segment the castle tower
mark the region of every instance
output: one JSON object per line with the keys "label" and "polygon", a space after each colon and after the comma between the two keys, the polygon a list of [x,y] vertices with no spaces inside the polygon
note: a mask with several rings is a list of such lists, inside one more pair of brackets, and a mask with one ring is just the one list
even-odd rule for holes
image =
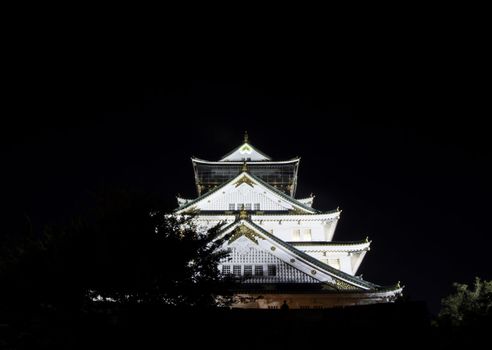
{"label": "castle tower", "polygon": [[357,271],[370,247],[371,242],[366,239],[354,242],[332,241],[341,212],[337,209],[325,212],[313,208],[314,196],[306,198],[295,198],[300,157],[284,161],[275,161],[251,145],[247,133],[242,144],[218,161],[209,161],[192,158],[198,197],[194,199],[177,198],[179,207],[175,210],[175,214],[198,213],[194,220],[202,227],[211,227],[220,222],[224,222],[223,234],[232,234],[224,248],[231,250],[230,259],[222,261],[220,268],[223,274],[233,274],[242,281],[235,293],[241,301],[234,307],[249,308],[279,308],[285,300],[290,308],[324,308],[328,307],[393,302],[402,292],[400,285],[383,287],[364,280],[357,275]]}

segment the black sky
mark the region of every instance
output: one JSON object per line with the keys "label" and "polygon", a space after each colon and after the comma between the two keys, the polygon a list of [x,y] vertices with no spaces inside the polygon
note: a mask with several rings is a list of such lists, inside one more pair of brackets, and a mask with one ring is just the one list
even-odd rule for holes
{"label": "black sky", "polygon": [[414,299],[427,301],[433,312],[437,311],[439,299],[451,291],[452,281],[469,282],[476,276],[491,279],[488,248],[491,243],[489,226],[491,185],[489,137],[483,118],[487,111],[469,92],[457,87],[445,74],[437,85],[435,77],[419,81],[425,74],[413,75],[413,69],[393,75],[391,69],[357,78],[334,66],[317,74],[304,58],[301,65],[289,72],[290,64],[278,64],[274,74],[264,65],[261,70],[249,69],[239,76],[221,69],[221,80],[210,73],[196,74],[183,63],[172,74],[144,71],[128,75],[123,66],[112,67],[110,75],[102,65],[95,72],[89,68],[66,66],[67,76],[58,68],[54,80],[47,71],[32,70],[12,85],[8,94],[1,129],[1,211],[8,228],[24,215],[28,215],[36,226],[61,222],[87,208],[90,192],[105,186],[120,185],[159,193],[173,209],[177,192],[190,198],[196,196],[190,156],[216,160],[240,144],[245,130],[249,132],[251,143],[274,159],[281,160],[301,155],[298,198],[315,193],[315,207],[322,210],[343,209],[342,217],[335,235],[335,240],[358,240],[369,236],[373,243],[359,272],[370,281],[381,284],[392,284],[399,280],[406,286],[405,292]]}

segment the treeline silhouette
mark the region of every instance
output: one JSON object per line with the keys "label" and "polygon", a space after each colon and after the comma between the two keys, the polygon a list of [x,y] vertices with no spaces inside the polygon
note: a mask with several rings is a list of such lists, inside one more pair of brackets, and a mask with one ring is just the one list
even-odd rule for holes
{"label": "treeline silhouette", "polygon": [[[401,299],[398,303],[319,310],[241,310],[218,307],[215,296],[219,294],[228,297],[235,282],[222,278],[217,269],[217,262],[228,254],[218,249],[223,241],[216,239],[220,226],[201,234],[189,221],[164,216],[162,202],[154,195],[119,188],[97,193],[92,211],[64,225],[49,226],[37,233],[27,219],[18,224],[15,232],[3,232],[0,238],[0,349],[34,349],[152,348],[202,347],[247,349],[325,347],[354,347],[402,348],[422,346],[453,348],[471,345],[482,340],[490,326],[490,285],[482,286],[480,317],[467,317],[474,322],[462,323],[447,322],[455,310],[463,310],[475,293],[464,293],[464,287],[458,288],[460,296],[449,299],[450,308],[432,325],[425,303]],[[225,298],[225,306],[232,301]]]}

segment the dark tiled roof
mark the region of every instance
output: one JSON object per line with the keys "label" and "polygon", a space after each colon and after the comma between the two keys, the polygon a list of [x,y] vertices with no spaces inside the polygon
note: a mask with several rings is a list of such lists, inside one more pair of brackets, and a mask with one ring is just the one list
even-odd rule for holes
{"label": "dark tiled roof", "polygon": [[[283,161],[263,160],[251,160],[245,162],[249,166],[259,166],[263,165],[282,164],[298,163],[300,160],[299,156],[295,158]],[[191,157],[192,162],[201,163],[207,163],[216,165],[227,166],[232,166],[237,167],[245,163],[241,160],[233,161],[211,161],[195,157]]]}
{"label": "dark tiled roof", "polygon": [[334,246],[338,245],[342,246],[349,245],[356,245],[368,243],[370,243],[364,240],[360,240],[362,241],[329,241],[331,242],[323,241],[290,241],[285,243],[287,243],[296,246],[301,246],[322,245],[328,245],[326,246],[334,245]]}

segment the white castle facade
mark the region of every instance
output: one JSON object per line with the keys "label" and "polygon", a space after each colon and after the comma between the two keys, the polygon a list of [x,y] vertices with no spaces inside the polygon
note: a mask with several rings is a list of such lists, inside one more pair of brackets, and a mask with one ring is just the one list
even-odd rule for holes
{"label": "white castle facade", "polygon": [[314,197],[295,199],[300,158],[283,161],[274,161],[251,145],[246,134],[243,144],[218,161],[207,161],[192,157],[198,196],[195,200],[178,198],[179,207],[175,210],[175,214],[198,213],[195,219],[198,225],[206,228],[214,226],[220,222],[226,223],[222,233],[231,235],[225,246],[231,253],[229,258],[223,261],[219,267],[224,274],[233,274],[242,281],[235,293],[239,301],[234,307],[247,308],[278,308],[285,304],[292,308],[324,308],[328,307],[392,302],[403,293],[399,283],[393,286],[383,287],[364,280],[356,274],[372,243],[366,239],[354,242],[332,241],[341,213],[339,209],[323,212],[313,208]]}

